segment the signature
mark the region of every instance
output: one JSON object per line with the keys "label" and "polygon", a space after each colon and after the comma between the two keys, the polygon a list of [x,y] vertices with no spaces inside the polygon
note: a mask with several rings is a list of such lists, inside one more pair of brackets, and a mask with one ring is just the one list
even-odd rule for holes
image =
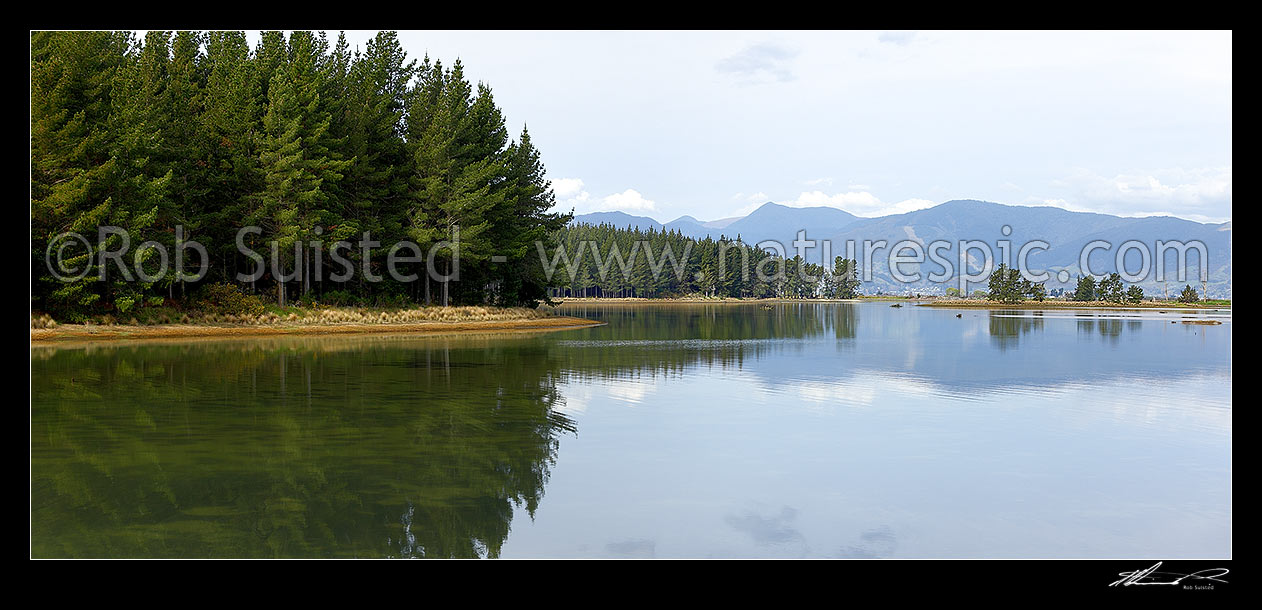
{"label": "signature", "polygon": [[1163,563],[1159,562],[1147,569],[1120,573],[1121,578],[1108,586],[1155,585],[1178,585],[1187,580],[1200,580],[1226,583],[1226,581],[1220,578],[1230,572],[1226,568],[1213,568],[1202,570],[1188,574],[1182,574],[1171,572],[1163,572],[1157,571]]}

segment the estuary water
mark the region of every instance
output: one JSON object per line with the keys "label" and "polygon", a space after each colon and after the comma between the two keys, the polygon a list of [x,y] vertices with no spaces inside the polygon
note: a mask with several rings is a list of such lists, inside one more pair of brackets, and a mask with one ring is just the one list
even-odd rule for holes
{"label": "estuary water", "polygon": [[[605,326],[553,332],[414,336],[291,337],[31,346],[31,538],[36,557],[559,557],[1054,558],[1231,558],[1232,323],[1230,312],[959,310],[866,303],[566,305],[561,313],[608,322]],[[1220,325],[1183,324],[1185,318],[1214,318]]]}

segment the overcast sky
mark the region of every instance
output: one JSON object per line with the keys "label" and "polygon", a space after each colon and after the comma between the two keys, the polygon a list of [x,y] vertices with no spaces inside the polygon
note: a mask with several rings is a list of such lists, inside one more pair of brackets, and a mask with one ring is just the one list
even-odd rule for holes
{"label": "overcast sky", "polygon": [[[744,214],[768,200],[788,205],[831,205],[864,217],[903,212],[961,198],[1092,211],[1131,216],[1166,214],[1215,223],[1231,219],[1232,37],[1231,32],[460,32],[399,32],[410,55],[463,60],[469,78],[489,83],[515,134],[525,122],[541,152],[561,205],[578,211],[620,210],[668,221],[685,214],[708,220]],[[351,44],[361,46],[371,32],[347,32]]]}

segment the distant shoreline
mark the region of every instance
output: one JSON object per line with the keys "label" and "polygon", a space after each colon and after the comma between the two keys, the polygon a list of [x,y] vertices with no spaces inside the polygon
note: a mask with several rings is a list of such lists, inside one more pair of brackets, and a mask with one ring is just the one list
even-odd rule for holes
{"label": "distant shoreline", "polygon": [[690,297],[668,298],[605,297],[599,298],[589,297],[585,298],[569,297],[553,299],[559,303],[555,307],[573,304],[672,304],[685,303],[708,304],[793,303],[817,303],[860,302],[868,299],[797,299],[775,298],[737,298],[733,297],[717,298]]}
{"label": "distant shoreline", "polygon": [[982,309],[1100,309],[1123,310],[1177,310],[1186,311],[1224,309],[1232,309],[1230,304],[1174,303],[1170,302],[1145,302],[1120,304],[1100,301],[1074,301],[1048,300],[1040,302],[1026,301],[1019,303],[1003,303],[994,301],[965,299],[935,300],[917,303],[918,306],[931,307]]}
{"label": "distant shoreline", "polygon": [[182,324],[142,325],[89,325],[69,324],[43,329],[31,329],[31,342],[44,344],[62,341],[222,337],[241,337],[286,335],[305,336],[358,334],[402,334],[423,335],[471,332],[504,331],[562,330],[602,325],[599,321],[567,316],[551,316],[538,318],[503,320],[445,322],[318,324],[240,325]]}
{"label": "distant shoreline", "polygon": [[1055,300],[1048,300],[1040,302],[1005,303],[976,299],[915,298],[883,295],[862,297],[853,299],[804,299],[764,298],[760,299],[683,297],[679,298],[640,298],[620,297],[598,298],[563,298],[558,306],[585,304],[640,304],[644,305],[665,304],[775,304],[887,302],[929,307],[985,309],[1103,309],[1126,310],[1180,310],[1184,311],[1222,309],[1232,309],[1230,304],[1219,304],[1156,302],[1143,302],[1136,304],[1121,304],[1098,301],[1087,302]]}

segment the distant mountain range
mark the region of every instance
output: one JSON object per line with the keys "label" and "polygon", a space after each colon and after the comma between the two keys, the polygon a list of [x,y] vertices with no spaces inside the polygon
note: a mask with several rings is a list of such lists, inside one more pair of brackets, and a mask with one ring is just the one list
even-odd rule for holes
{"label": "distant mountain range", "polygon": [[707,222],[700,221],[690,216],[684,216],[664,224],[648,217],[631,215],[623,212],[600,212],[575,216],[572,224],[610,224],[621,228],[634,227],[644,230],[651,228],[658,230],[678,231],[687,236],[699,239],[709,236],[716,238],[723,236],[734,238],[738,236],[744,241],[751,244],[770,239],[781,241],[787,244],[792,241],[798,230],[806,229],[810,237],[822,237],[833,234],[858,221],[865,220],[837,208],[825,207],[795,208],[768,202],[746,216]]}
{"label": "distant mountain range", "polygon": [[[1088,243],[1102,239],[1112,247],[1091,253],[1091,270],[1098,274],[1116,271],[1115,256],[1122,243],[1133,240],[1144,244],[1155,267],[1156,242],[1200,240],[1209,252],[1209,292],[1215,296],[1231,296],[1231,222],[1216,224],[1200,223],[1169,216],[1134,218],[1071,211],[1045,206],[1018,206],[972,200],[954,200],[914,212],[864,219],[834,207],[791,207],[768,202],[747,216],[705,222],[687,215],[666,223],[621,212],[600,212],[575,216],[572,223],[676,231],[693,238],[738,238],[751,245],[768,240],[780,241],[792,257],[797,232],[804,229],[808,239],[830,241],[832,256],[846,255],[846,241],[855,242],[853,257],[864,261],[864,242],[887,242],[885,249],[875,250],[871,286],[888,292],[938,292],[944,287],[925,280],[910,284],[894,282],[887,263],[890,246],[907,239],[925,245],[940,239],[956,244],[964,240],[984,240],[999,257],[1001,241],[1009,241],[1013,256],[1026,243],[1037,239],[1049,243],[1046,250],[1033,249],[1027,259],[1030,269],[1047,269],[1053,276],[1048,288],[1072,286],[1081,272],[1078,256]],[[1126,254],[1125,267],[1133,273],[1141,269],[1143,255],[1133,249]],[[1175,291],[1176,252],[1166,251],[1169,289]],[[1141,285],[1150,294],[1161,294],[1166,288],[1151,275]],[[1195,252],[1189,256],[1189,282],[1199,287]],[[941,266],[931,260],[919,265],[922,275],[941,271]],[[958,267],[959,247],[939,252]],[[819,247],[807,251],[807,260],[818,263],[823,253]],[[982,266],[980,251],[969,259],[974,273]],[[1064,269],[1070,281],[1061,283],[1055,276]],[[902,265],[905,274],[914,271],[918,265]],[[1012,231],[1006,237],[1000,230],[1007,225]]]}

